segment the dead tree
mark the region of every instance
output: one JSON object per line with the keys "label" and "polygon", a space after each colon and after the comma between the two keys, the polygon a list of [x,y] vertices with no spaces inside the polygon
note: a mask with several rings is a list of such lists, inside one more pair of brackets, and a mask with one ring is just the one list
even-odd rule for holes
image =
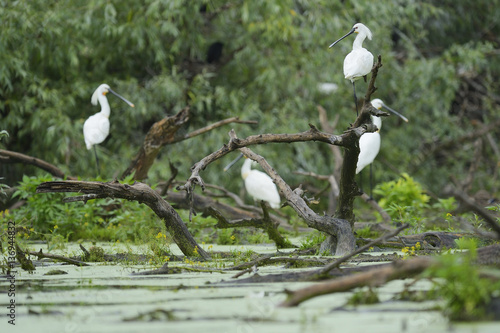
{"label": "dead tree", "polygon": [[[376,89],[374,85],[378,70],[381,66],[380,56],[372,71],[372,76],[361,112],[355,123],[340,136],[321,132],[312,124],[309,131],[295,134],[263,134],[251,136],[245,139],[238,139],[234,131],[230,131],[230,141],[220,149],[204,158],[192,167],[192,175],[183,186],[177,188],[186,190],[190,201],[190,217],[194,212],[193,205],[195,185],[200,185],[204,191],[204,184],[199,172],[212,162],[234,150],[238,149],[248,157],[258,162],[277,184],[289,204],[306,222],[311,227],[324,232],[329,236],[321,249],[341,255],[354,251],[355,241],[352,229],[354,221],[353,204],[355,197],[360,194],[354,178],[359,149],[359,137],[366,132],[373,132],[378,129],[371,122],[370,115],[383,116],[389,115],[372,107],[370,103],[366,103]],[[344,147],[344,163],[341,173],[338,208],[334,216],[320,215],[314,212],[307,204],[300,188],[292,190],[264,158],[252,152],[247,146],[266,143],[289,143],[301,141],[319,141]],[[192,255],[197,252],[203,257],[209,257],[196,243],[174,209],[156,192],[144,184],[124,185],[114,182],[110,183],[88,182],[49,182],[41,184],[37,190],[39,192],[82,192],[86,195],[65,199],[68,201],[87,200],[106,197],[114,197],[137,201],[147,204],[164,221],[168,231],[185,254]],[[146,138],[145,143],[138,155],[124,174],[135,171],[137,176],[145,177],[157,154],[162,145],[180,141],[229,122],[241,122],[236,118],[220,122],[180,138],[174,136],[178,128],[188,120],[188,109],[186,108],[173,117],[167,118],[155,124]]]}
{"label": "dead tree", "polygon": [[189,107],[186,107],[173,116],[166,117],[152,125],[145,138],[143,144],[138,153],[131,162],[128,168],[122,173],[122,179],[134,172],[134,180],[141,180],[146,179],[149,171],[161,149],[163,146],[176,143],[202,134],[224,125],[231,123],[256,123],[253,121],[243,121],[236,117],[228,118],[192,132],[185,135],[177,135],[179,129],[186,125],[189,118]]}
{"label": "dead tree", "polygon": [[305,132],[294,134],[264,134],[251,136],[244,139],[238,139],[233,129],[230,133],[230,141],[219,150],[207,156],[197,163],[192,168],[192,173],[185,185],[177,187],[180,190],[186,190],[189,196],[193,198],[193,192],[196,185],[204,189],[205,185],[199,173],[204,169],[212,162],[235,150],[239,149],[244,155],[258,162],[267,173],[271,177],[287,200],[288,204],[304,219],[309,226],[316,229],[338,238],[338,242],[335,250],[339,254],[344,254],[354,250],[355,242],[350,223],[348,221],[339,219],[329,216],[321,216],[317,214],[310,208],[302,197],[302,192],[300,189],[292,190],[272,167],[267,162],[264,158],[254,153],[249,149],[244,147],[257,144],[275,142],[321,141],[333,144],[341,145],[349,139],[349,137],[361,136],[366,130],[365,128],[357,128],[347,132],[340,136],[321,132],[315,127],[311,125],[311,129]]}
{"label": "dead tree", "polygon": [[178,214],[172,206],[162,198],[159,194],[144,183],[136,183],[132,185],[122,184],[116,181],[107,183],[78,181],[54,181],[52,182],[44,182],[37,187],[37,193],[62,192],[71,192],[86,193],[83,195],[65,198],[64,202],[85,201],[106,197],[117,198],[143,203],[150,207],[163,221],[167,230],[181,250],[187,256],[199,256],[206,260],[211,257],[197,243]]}
{"label": "dead tree", "polygon": [[[193,166],[191,176],[184,185],[177,188],[186,191],[192,199],[195,186],[199,185],[204,191],[204,183],[200,175],[201,171],[214,161],[237,149],[241,151],[244,155],[258,162],[276,184],[286,199],[288,204],[304,219],[308,226],[326,233],[329,237],[322,245],[321,250],[339,255],[343,255],[354,250],[355,242],[352,230],[354,222],[353,205],[355,197],[361,194],[355,181],[355,172],[359,151],[359,137],[366,132],[374,132],[378,128],[371,122],[370,115],[381,116],[389,115],[372,107],[368,102],[375,89],[375,82],[378,70],[382,65],[380,55],[378,61],[373,67],[372,75],[362,108],[359,116],[351,127],[341,135],[335,135],[322,132],[310,124],[310,131],[294,134],[263,134],[250,136],[245,139],[238,139],[234,131],[230,131],[230,141],[219,150],[207,156]],[[334,216],[320,216],[310,208],[302,197],[303,192],[299,189],[292,190],[279,175],[267,162],[264,158],[252,152],[247,146],[269,143],[288,143],[300,141],[319,141],[344,148],[344,162],[341,172],[338,207]]]}
{"label": "dead tree", "polygon": [[[251,136],[244,139],[238,139],[233,129],[230,133],[230,141],[219,150],[207,156],[197,163],[192,168],[192,174],[185,185],[177,187],[180,190],[186,190],[191,198],[194,198],[193,193],[195,186],[198,185],[204,190],[205,185],[199,173],[214,161],[237,149],[238,149],[246,156],[258,162],[273,180],[286,198],[288,203],[306,222],[311,227],[324,232],[332,236],[335,240],[335,245],[332,253],[343,254],[350,252],[354,249],[355,242],[350,221],[343,219],[339,219],[328,215],[321,216],[317,214],[310,208],[302,197],[303,192],[299,189],[292,190],[283,180],[273,168],[269,165],[265,159],[245,147],[257,144],[276,142],[280,143],[285,142],[314,141],[319,141],[331,144],[342,146],[356,142],[362,134],[369,130],[373,131],[377,128],[371,124],[367,124],[366,126],[353,128],[340,135],[334,135],[322,132],[312,125],[309,131],[295,134],[264,134]],[[193,209],[191,213],[195,213]]]}

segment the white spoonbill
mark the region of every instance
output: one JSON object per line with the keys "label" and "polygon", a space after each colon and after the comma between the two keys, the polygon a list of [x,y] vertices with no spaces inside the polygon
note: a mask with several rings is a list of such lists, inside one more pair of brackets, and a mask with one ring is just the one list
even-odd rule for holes
{"label": "white spoonbill", "polygon": [[[251,168],[252,164],[257,164],[247,157],[241,169],[241,175],[244,181],[246,190],[255,200],[263,200],[269,203],[272,208],[277,209],[280,207],[280,197],[276,186],[270,177],[265,173]],[[244,156],[242,153],[237,158],[224,168],[224,172],[228,169]]]}
{"label": "white spoonbill", "polygon": [[84,123],[83,130],[84,137],[87,149],[90,150],[93,146],[96,160],[96,165],[99,174],[99,166],[96,149],[95,145],[99,144],[105,140],[109,133],[110,124],[109,120],[110,112],[110,107],[106,95],[109,91],[110,92],[121,99],[133,108],[134,104],[115,92],[106,84],[101,84],[94,92],[91,98],[91,103],[96,106],[98,102],[101,106],[101,111],[89,117]]}
{"label": "white spoonbill", "polygon": [[[374,116],[372,114],[371,119],[373,124],[377,126],[378,130],[372,133],[365,133],[360,137],[359,142],[360,153],[359,153],[357,165],[356,170],[356,174],[360,173],[362,169],[369,165],[370,165],[370,187],[372,187],[371,184],[372,175],[371,170],[371,165],[374,160],[378,154],[380,150],[381,143],[380,130],[382,125],[382,121],[380,117]],[[406,122],[408,122],[408,119],[396,111],[389,107],[384,104],[382,100],[378,99],[373,99],[371,103],[373,107],[379,110],[383,108],[398,116]]]}
{"label": "white spoonbill", "polygon": [[351,34],[356,33],[357,35],[353,43],[353,50],[345,57],[343,67],[345,79],[349,79],[352,83],[353,87],[354,100],[357,114],[358,116],[357,97],[356,99],[355,81],[360,78],[366,76],[372,69],[374,61],[373,54],[361,46],[365,38],[372,39],[372,33],[363,23],[356,23],[350,31],[345,35],[330,45],[329,48],[333,47],[337,43]]}

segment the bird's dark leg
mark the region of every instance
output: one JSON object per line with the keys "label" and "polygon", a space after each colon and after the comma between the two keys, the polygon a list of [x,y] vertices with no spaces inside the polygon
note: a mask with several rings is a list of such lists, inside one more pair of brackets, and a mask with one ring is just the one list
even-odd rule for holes
{"label": "bird's dark leg", "polygon": [[100,171],[98,157],[96,150],[96,147],[95,145],[93,146],[94,150],[96,163],[97,172],[97,176],[101,175],[100,174],[100,172],[99,169]]}
{"label": "bird's dark leg", "polygon": [[363,188],[363,173],[361,170],[359,173],[359,189],[360,193],[364,193]]}
{"label": "bird's dark leg", "polygon": [[353,88],[353,92],[354,100],[357,116],[358,116],[358,109],[357,100],[355,87],[355,83],[356,82],[352,81]]}
{"label": "bird's dark leg", "polygon": [[372,168],[372,164],[374,163],[371,163],[370,166],[370,181],[369,179],[370,185],[370,199],[373,199],[373,192],[372,194],[373,188],[373,181]]}

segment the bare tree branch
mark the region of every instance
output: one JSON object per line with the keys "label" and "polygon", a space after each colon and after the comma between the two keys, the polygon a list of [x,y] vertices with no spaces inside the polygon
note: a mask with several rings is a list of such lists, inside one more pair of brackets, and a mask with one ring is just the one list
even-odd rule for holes
{"label": "bare tree branch", "polygon": [[236,117],[225,119],[182,136],[177,135],[179,129],[183,127],[189,119],[189,107],[186,107],[175,115],[166,117],[153,124],[145,137],[143,144],[135,158],[131,162],[129,166],[123,173],[121,177],[124,178],[134,172],[134,179],[139,180],[145,179],[158,154],[163,146],[183,141],[208,132],[214,129],[230,123],[255,124],[255,121],[244,121]]}
{"label": "bare tree branch", "polygon": [[88,266],[90,265],[84,262],[59,255],[48,253],[43,253],[41,248],[39,252],[33,251],[27,251],[28,254],[39,257],[38,258],[38,259],[43,258],[48,258],[64,262],[78,266]]}
{"label": "bare tree branch", "polygon": [[471,210],[483,218],[488,225],[494,230],[497,236],[497,239],[500,239],[500,226],[497,222],[497,218],[484,208],[476,204],[473,199],[463,192],[449,186],[445,191],[446,194],[452,195],[463,204]]}
{"label": "bare tree branch", "polygon": [[194,131],[183,136],[178,138],[176,138],[171,142],[169,143],[175,143],[189,139],[208,132],[214,129],[230,123],[251,124],[255,124],[259,123],[256,121],[246,120],[240,120],[239,117],[231,117],[233,118],[228,118],[217,122],[207,126]]}
{"label": "bare tree branch", "polygon": [[[288,295],[287,299],[278,306],[282,307],[290,307],[299,305],[301,303],[314,297],[337,292],[343,292],[365,286],[379,286],[396,279],[409,278],[417,275],[429,268],[441,264],[437,258],[429,257],[417,257],[411,259],[396,261],[389,264],[379,265],[357,274],[344,276],[336,279],[321,283],[317,283],[311,286],[294,291],[286,291]],[[500,256],[500,244],[494,244],[477,250],[477,257],[474,263],[480,265],[498,265]]]}
{"label": "bare tree branch", "polygon": [[191,194],[194,189],[197,184],[204,190],[204,183],[199,173],[206,168],[209,164],[235,150],[245,147],[253,145],[269,143],[290,143],[295,142],[318,141],[334,145],[345,146],[346,142],[354,140],[366,132],[376,130],[376,126],[355,128],[347,131],[340,135],[333,135],[319,131],[315,126],[310,125],[310,130],[301,133],[293,134],[263,134],[250,136],[245,139],[236,138],[233,130],[230,131],[231,140],[220,149],[205,157],[191,167],[192,175],[184,185],[176,187],[179,190],[184,190]]}
{"label": "bare tree branch", "polygon": [[69,179],[76,180],[77,178],[65,175],[64,172],[55,166],[43,160],[34,157],[19,153],[6,150],[0,150],[0,163],[24,163],[33,165],[48,172],[54,176],[60,178],[64,179],[65,178]]}
{"label": "bare tree branch", "polygon": [[393,231],[376,239],[369,243],[359,248],[351,253],[340,258],[320,269],[317,274],[325,276],[333,269],[338,267],[342,263],[346,261],[352,257],[358,254],[363,252],[371,247],[388,239],[398,234],[403,230],[410,226],[406,224]]}
{"label": "bare tree branch", "polygon": [[[246,156],[259,163],[264,170],[273,180],[286,199],[288,204],[297,212],[300,217],[304,219],[308,226],[324,232],[337,239],[336,247],[334,251],[338,256],[349,252],[353,250],[355,245],[355,240],[352,231],[351,226],[348,221],[327,216],[320,216],[309,207],[302,197],[302,191],[300,188],[293,190],[286,183],[272,167],[267,162],[264,158],[254,153],[248,148],[241,148],[240,151]],[[232,137],[235,138],[234,132],[231,132]]]}
{"label": "bare tree branch", "polygon": [[292,292],[288,291],[288,298],[278,306],[282,307],[289,307],[296,306],[305,301],[314,297],[331,293],[346,291],[359,287],[368,286],[378,286],[392,280],[411,277],[421,273],[426,269],[437,263],[436,259],[427,257],[418,257],[413,259],[395,262],[391,265],[387,265],[361,273],[343,277],[330,281],[321,283],[317,283],[311,286]]}

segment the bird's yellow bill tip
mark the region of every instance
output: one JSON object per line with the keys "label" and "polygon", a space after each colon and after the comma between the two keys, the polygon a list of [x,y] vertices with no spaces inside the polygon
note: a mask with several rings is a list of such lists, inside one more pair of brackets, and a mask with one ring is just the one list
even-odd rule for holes
{"label": "bird's yellow bill tip", "polygon": [[135,105],[134,104],[130,104],[131,107],[135,107]]}

